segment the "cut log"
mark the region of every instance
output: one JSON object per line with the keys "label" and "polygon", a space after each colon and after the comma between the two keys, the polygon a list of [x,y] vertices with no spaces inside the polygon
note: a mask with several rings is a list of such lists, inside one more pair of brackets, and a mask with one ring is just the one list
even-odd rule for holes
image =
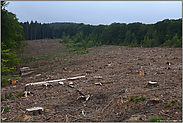
{"label": "cut log", "polygon": [[73,85],[74,83],[73,82],[69,82],[69,85]]}
{"label": "cut log", "polygon": [[64,83],[63,82],[59,82],[60,85],[64,85]]}
{"label": "cut log", "polygon": [[100,85],[101,86],[103,85],[99,82],[98,82],[96,83],[94,84],[96,85]]}
{"label": "cut log", "polygon": [[41,107],[32,107],[34,108],[26,109],[27,113],[27,114],[32,115],[38,115],[43,114],[41,113],[45,110]]}
{"label": "cut log", "polygon": [[149,81],[148,84],[148,86],[152,87],[156,87],[160,85],[156,82],[153,82]]}
{"label": "cut log", "polygon": [[21,72],[21,76],[23,76],[33,73],[35,71],[28,71],[30,72],[22,73]]}
{"label": "cut log", "polygon": [[22,67],[24,68],[20,68],[20,72],[21,76],[24,76],[30,74],[34,72],[34,69],[30,69],[29,67]]}
{"label": "cut log", "polygon": [[95,79],[102,79],[102,76],[94,76]]}

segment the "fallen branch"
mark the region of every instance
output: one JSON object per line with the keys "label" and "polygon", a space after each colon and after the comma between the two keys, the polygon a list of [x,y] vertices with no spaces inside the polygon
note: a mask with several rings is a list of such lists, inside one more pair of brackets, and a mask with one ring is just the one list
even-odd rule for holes
{"label": "fallen branch", "polygon": [[67,79],[61,79],[57,80],[53,80],[40,82],[33,83],[29,83],[24,86],[33,85],[39,85],[46,84],[50,82],[50,83],[53,82],[58,82],[66,80]]}
{"label": "fallen branch", "polygon": [[4,111],[4,107],[1,113],[1,115]]}
{"label": "fallen branch", "polygon": [[84,76],[79,76],[77,77],[67,78],[67,80],[74,80],[86,77]]}
{"label": "fallen branch", "polygon": [[66,122],[68,122],[68,118],[66,114]]}
{"label": "fallen branch", "polygon": [[107,108],[108,108],[111,103],[113,100],[114,99],[112,99],[107,106],[103,108],[102,112]]}
{"label": "fallen branch", "polygon": [[167,114],[166,114],[161,111],[160,112],[160,113],[171,118],[173,118]]}
{"label": "fallen branch", "polygon": [[174,87],[166,87],[164,88],[158,88],[146,90],[145,92],[150,91],[158,90],[165,89],[170,89]]}
{"label": "fallen branch", "polygon": [[52,80],[48,81],[39,82],[33,83],[29,83],[24,86],[33,85],[40,85],[54,82],[58,82],[66,80],[73,80],[83,78],[86,76],[76,76],[78,77],[73,77],[65,79]]}

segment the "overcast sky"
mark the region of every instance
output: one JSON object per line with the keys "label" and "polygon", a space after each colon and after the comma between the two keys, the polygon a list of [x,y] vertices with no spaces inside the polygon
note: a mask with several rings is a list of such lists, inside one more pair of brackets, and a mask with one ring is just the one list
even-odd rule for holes
{"label": "overcast sky", "polygon": [[61,22],[68,22],[81,23],[95,25],[103,24],[105,25],[109,25],[114,22],[125,23],[141,22],[146,24],[155,23],[162,20],[167,19],[177,19],[182,18],[182,1],[8,1],[10,2],[6,9],[11,12],[17,15],[20,22],[32,21],[30,20],[37,21],[42,23]]}

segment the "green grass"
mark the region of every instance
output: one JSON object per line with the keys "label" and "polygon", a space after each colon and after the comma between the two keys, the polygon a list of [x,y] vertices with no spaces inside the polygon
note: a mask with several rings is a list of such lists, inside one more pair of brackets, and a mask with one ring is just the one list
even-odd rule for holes
{"label": "green grass", "polygon": [[6,112],[9,112],[11,106],[8,106],[4,108],[5,113]]}
{"label": "green grass", "polygon": [[5,99],[9,99],[13,96],[11,92],[8,97],[8,95],[5,95]]}
{"label": "green grass", "polygon": [[34,58],[32,55],[31,59],[30,57],[28,61],[33,61],[42,60],[44,58]]}
{"label": "green grass", "polygon": [[157,117],[153,117],[148,121],[151,122],[160,122],[161,120],[161,118]]}
{"label": "green grass", "polygon": [[142,101],[146,100],[146,96],[141,95],[141,97],[139,99],[138,96],[133,97],[135,96],[131,96],[129,102],[135,102],[136,105],[139,101],[140,103],[140,99]]}
{"label": "green grass", "polygon": [[139,61],[140,60],[143,58],[139,57]]}
{"label": "green grass", "polygon": [[65,57],[65,55],[59,55],[59,57]]}
{"label": "green grass", "polygon": [[85,116],[82,114],[78,116],[76,116],[77,118]]}
{"label": "green grass", "polygon": [[171,104],[179,101],[176,99],[174,100],[173,100],[168,104],[163,107],[167,108],[165,107],[171,107]]}
{"label": "green grass", "polygon": [[21,92],[15,96],[18,98],[21,98],[23,95],[23,93]]}

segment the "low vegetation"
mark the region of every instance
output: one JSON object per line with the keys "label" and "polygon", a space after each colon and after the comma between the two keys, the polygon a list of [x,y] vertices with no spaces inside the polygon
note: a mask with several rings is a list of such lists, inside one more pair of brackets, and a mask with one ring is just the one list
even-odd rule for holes
{"label": "low vegetation", "polygon": [[153,117],[148,121],[151,122],[161,122],[161,118],[157,117]]}

